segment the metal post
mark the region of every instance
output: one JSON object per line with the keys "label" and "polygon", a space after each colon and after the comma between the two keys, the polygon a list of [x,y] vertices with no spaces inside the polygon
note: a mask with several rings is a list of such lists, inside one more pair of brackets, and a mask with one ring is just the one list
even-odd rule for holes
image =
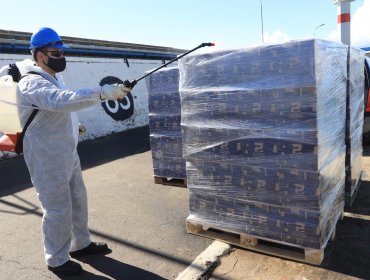
{"label": "metal post", "polygon": [[260,0],[260,9],[261,25],[261,29],[262,35],[261,33],[262,37],[262,43],[264,43],[264,34],[263,19],[263,11],[262,0]]}
{"label": "metal post", "polygon": [[351,41],[350,34],[350,13],[351,15],[350,8],[350,2],[355,1],[353,0],[335,0],[332,2],[338,6],[337,10],[338,18],[337,20],[340,28],[341,40],[343,44],[350,45]]}

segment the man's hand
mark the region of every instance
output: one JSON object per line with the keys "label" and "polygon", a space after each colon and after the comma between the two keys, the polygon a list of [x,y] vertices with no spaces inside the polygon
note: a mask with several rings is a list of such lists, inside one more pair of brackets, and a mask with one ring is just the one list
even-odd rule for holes
{"label": "man's hand", "polygon": [[125,80],[123,84],[124,86],[130,89],[131,89],[136,85],[136,81],[135,80],[132,82],[131,82],[127,80]]}
{"label": "man's hand", "polygon": [[7,74],[12,76],[13,80],[13,81],[18,83],[21,77],[21,74],[17,66],[15,65],[17,64],[10,64],[8,69],[7,70]]}
{"label": "man's hand", "polygon": [[85,126],[80,123],[78,124],[79,126],[79,135],[82,136],[86,133],[86,129]]}
{"label": "man's hand", "polygon": [[101,87],[101,94],[100,96],[102,100],[106,100],[104,99],[111,100],[115,100],[124,98],[130,91],[131,89],[122,84],[116,84],[108,85],[110,84],[106,84]]}

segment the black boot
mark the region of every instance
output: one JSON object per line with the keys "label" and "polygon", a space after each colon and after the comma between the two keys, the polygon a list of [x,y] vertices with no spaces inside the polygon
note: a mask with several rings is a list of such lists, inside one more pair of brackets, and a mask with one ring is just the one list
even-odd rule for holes
{"label": "black boot", "polygon": [[109,252],[110,251],[107,244],[105,243],[91,242],[88,246],[80,250],[70,252],[70,256],[74,258],[80,257],[88,255],[99,254],[104,254]]}
{"label": "black boot", "polygon": [[71,276],[80,274],[83,270],[80,264],[77,263],[70,260],[60,266],[54,267],[48,266],[48,270],[49,270],[58,275],[62,275]]}

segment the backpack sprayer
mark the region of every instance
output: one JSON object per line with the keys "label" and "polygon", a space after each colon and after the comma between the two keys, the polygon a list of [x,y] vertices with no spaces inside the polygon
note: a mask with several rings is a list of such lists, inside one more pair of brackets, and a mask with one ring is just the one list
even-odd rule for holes
{"label": "backpack sprayer", "polygon": [[[19,149],[23,146],[23,136],[24,132],[22,130],[22,133],[18,132],[14,133],[7,133],[0,137],[0,151],[14,152],[21,153]],[[173,59],[139,78],[132,81],[131,82],[127,80],[123,82],[125,86],[132,89],[139,81],[168,65],[189,54],[200,48],[208,46],[215,46],[215,43],[203,43],[198,46],[183,54]],[[16,86],[14,83],[13,88],[5,87],[6,77],[4,76],[0,81],[0,86],[9,91],[14,91]],[[10,100],[13,101],[8,104],[15,104],[16,100]],[[5,84],[2,86],[3,82]],[[15,115],[17,114],[12,114]]]}

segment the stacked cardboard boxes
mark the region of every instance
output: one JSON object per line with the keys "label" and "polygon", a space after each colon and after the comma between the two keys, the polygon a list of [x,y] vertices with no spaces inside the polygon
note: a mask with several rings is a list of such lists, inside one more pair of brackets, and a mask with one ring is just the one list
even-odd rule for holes
{"label": "stacked cardboard boxes", "polygon": [[362,140],[364,116],[364,55],[363,51],[351,47],[349,48],[348,61],[348,73],[347,98],[346,121],[347,119],[346,132],[346,144],[347,148],[346,159],[346,182],[345,187],[346,201],[351,205],[353,201],[355,194],[359,187],[362,175]]}
{"label": "stacked cardboard boxes", "polygon": [[217,228],[308,248],[324,248],[344,207],[345,161],[346,148],[345,142],[347,47],[343,45],[321,40],[291,41],[285,44],[193,55],[184,58],[179,62],[183,146],[189,190],[190,214],[188,219]]}
{"label": "stacked cardboard boxes", "polygon": [[177,67],[165,68],[154,73],[146,78],[146,85],[148,91],[150,140],[152,155],[154,176],[169,178],[186,179],[185,161],[182,155],[181,113],[181,108],[179,92],[179,72]]}

